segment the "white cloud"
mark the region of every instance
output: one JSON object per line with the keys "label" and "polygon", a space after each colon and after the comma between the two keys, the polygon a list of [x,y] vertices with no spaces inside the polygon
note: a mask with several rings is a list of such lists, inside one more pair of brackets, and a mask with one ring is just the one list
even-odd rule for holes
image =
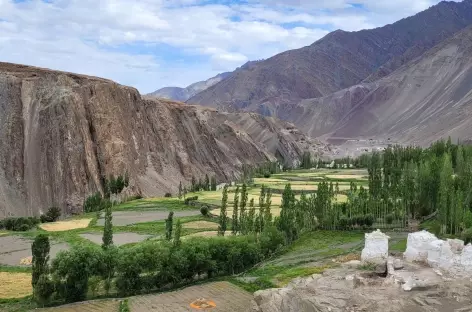
{"label": "white cloud", "polygon": [[[255,0],[240,4],[206,4],[201,0],[51,0],[27,0],[20,2],[9,0],[0,0],[0,60],[34,65],[100,76],[135,86],[145,93],[166,85],[184,86],[196,81],[208,78],[220,71],[231,70],[249,60],[266,58],[282,51],[308,45],[335,29],[356,30],[378,26],[419,11],[439,1],[433,0],[405,0],[389,1],[367,0]],[[350,3],[361,4],[372,12],[355,9]],[[179,52],[179,57],[169,56],[169,46]]]}

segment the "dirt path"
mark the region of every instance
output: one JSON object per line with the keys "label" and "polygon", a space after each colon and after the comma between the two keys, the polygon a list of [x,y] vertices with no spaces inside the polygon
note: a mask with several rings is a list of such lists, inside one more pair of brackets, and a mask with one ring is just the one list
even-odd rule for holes
{"label": "dirt path", "polygon": [[207,311],[216,312],[247,312],[251,306],[251,302],[253,295],[228,282],[215,282],[201,285],[193,286],[177,291],[154,295],[150,295],[133,297],[129,299],[129,305],[131,312],[176,312],[197,311],[199,310],[190,307],[191,303],[200,298],[204,298],[213,301],[217,306]]}
{"label": "dirt path", "polygon": [[[16,236],[4,236],[0,238],[0,264],[14,266],[24,266],[19,264],[22,259],[32,256],[31,248],[32,240],[26,239],[22,237]],[[59,252],[63,250],[67,250],[70,248],[68,244],[64,243],[57,243],[51,242],[50,256],[50,260],[54,259]]]}
{"label": "dirt path", "polygon": [[[169,211],[117,211],[113,213],[113,225],[120,226],[124,226],[138,223],[142,223],[155,221],[164,220],[168,217]],[[186,211],[174,211],[174,218],[178,217],[182,217],[197,216],[201,214],[199,210],[190,210]],[[97,225],[102,226],[104,225],[104,219],[102,218],[97,221]]]}

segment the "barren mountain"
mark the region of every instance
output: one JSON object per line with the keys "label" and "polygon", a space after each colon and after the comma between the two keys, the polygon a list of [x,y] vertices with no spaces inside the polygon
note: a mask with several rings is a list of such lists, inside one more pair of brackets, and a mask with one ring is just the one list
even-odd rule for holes
{"label": "barren mountain", "polygon": [[218,181],[232,180],[240,174],[242,164],[257,164],[278,158],[289,163],[298,162],[305,149],[321,154],[327,147],[310,139],[294,129],[293,125],[273,119],[265,119],[253,114],[222,114],[212,109],[187,105],[170,101],[142,98],[136,89],[119,85],[109,80],[7,63],[0,63],[0,218],[7,215],[34,215],[54,205],[61,207],[68,214],[80,209],[84,199],[91,193],[102,190],[102,178],[127,172],[130,176],[129,193],[140,193],[145,196],[162,195],[166,192],[175,193],[180,181],[189,181],[192,176],[216,175]]}
{"label": "barren mountain", "polygon": [[411,17],[399,21],[393,24],[379,28],[354,32],[336,31],[331,33],[309,46],[285,52],[261,62],[250,68],[236,72],[230,77],[199,93],[186,102],[207,105],[230,111],[240,109],[257,112],[266,115],[285,117],[291,105],[304,99],[321,97],[365,81],[373,81],[387,75],[402,65],[417,57],[440,42],[472,23],[472,0],[465,0],[461,2],[443,2]]}
{"label": "barren mountain", "polygon": [[235,71],[222,73],[214,77],[207,79],[207,80],[194,83],[185,88],[175,87],[165,87],[153,92],[146,95],[148,96],[156,98],[161,98],[184,102],[190,98],[216,84],[223,80],[228,78],[236,72],[240,70],[250,69],[261,60],[257,61],[250,61],[239,67]]}
{"label": "barren mountain", "polygon": [[149,96],[159,98],[169,99],[183,102],[200,92],[225,79],[231,75],[231,72],[225,72],[209,79],[205,81],[195,82],[197,83],[192,84],[185,88],[175,87],[165,87],[151,93],[147,94]]}
{"label": "barren mountain", "polygon": [[442,137],[457,139],[467,141],[472,139],[472,25],[441,43],[416,59],[403,66],[390,75],[375,82],[358,85],[335,93],[326,97],[302,101],[294,107],[290,119],[303,130],[313,136],[322,136],[340,138],[393,138],[399,142],[425,145]]}

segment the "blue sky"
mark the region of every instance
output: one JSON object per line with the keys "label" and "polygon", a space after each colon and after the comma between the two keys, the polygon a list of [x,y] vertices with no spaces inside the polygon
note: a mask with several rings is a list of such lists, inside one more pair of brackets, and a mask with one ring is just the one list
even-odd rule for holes
{"label": "blue sky", "polygon": [[267,0],[48,0],[0,0],[0,61],[15,62],[109,78],[123,84],[134,86],[144,93],[150,92],[165,86],[186,86],[194,82],[212,77],[218,73],[232,70],[250,60],[266,58],[283,51],[309,45],[332,30],[340,29],[351,31],[380,26],[416,13],[436,4],[437,0]]}

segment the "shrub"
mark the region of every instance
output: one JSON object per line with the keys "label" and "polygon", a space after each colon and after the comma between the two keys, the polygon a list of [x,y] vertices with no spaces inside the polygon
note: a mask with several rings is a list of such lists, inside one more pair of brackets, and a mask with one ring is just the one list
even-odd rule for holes
{"label": "shrub", "polygon": [[264,178],[270,178],[271,176],[272,175],[268,172],[267,172],[265,173],[264,174]]}
{"label": "shrub", "polygon": [[49,208],[46,214],[40,216],[40,221],[43,223],[49,222],[53,222],[57,221],[60,216],[61,216],[61,212],[60,208],[56,207],[53,207]]}
{"label": "shrub", "polygon": [[375,219],[373,215],[371,214],[367,214],[366,216],[365,214],[364,222],[366,226],[371,227],[374,223]]}
{"label": "shrub", "polygon": [[170,193],[165,193],[165,196],[163,197],[170,198],[172,197],[172,194]]}
{"label": "shrub", "polygon": [[40,221],[37,217],[21,217],[15,218],[11,217],[11,218],[4,219],[2,223],[4,229],[12,231],[27,231],[31,229],[41,222]]}
{"label": "shrub", "polygon": [[5,219],[1,220],[0,221],[0,230],[5,229]]}
{"label": "shrub", "polygon": [[465,241],[463,242],[466,244],[472,243],[472,228],[470,228],[465,230],[464,230],[461,235],[461,239]]}
{"label": "shrub", "polygon": [[195,196],[191,197],[187,197],[184,202],[186,205],[190,205],[188,204],[192,201],[196,201],[198,200],[198,196]]}
{"label": "shrub", "polygon": [[42,274],[39,278],[35,287],[34,291],[35,299],[39,304],[43,306],[47,303],[48,303],[50,299],[54,292],[54,285],[47,274]]}
{"label": "shrub", "polygon": [[90,247],[86,247],[80,246],[67,251],[60,252],[52,263],[51,271],[55,285],[55,289],[58,291],[57,296],[63,299],[67,303],[79,301],[86,299],[89,279],[93,276],[98,276],[103,274],[104,269],[104,253],[98,246]]}
{"label": "shrub", "polygon": [[96,192],[95,194],[88,196],[84,203],[83,208],[84,208],[84,212],[91,212],[98,211],[102,209],[102,196],[100,192]]}
{"label": "shrub", "polygon": [[389,224],[389,225],[393,223],[394,219],[394,215],[393,214],[390,214],[386,215],[385,219],[387,224]]}
{"label": "shrub", "polygon": [[348,228],[349,227],[351,222],[350,223],[350,219],[344,216],[339,219],[339,224],[338,222],[340,229],[344,230]]}
{"label": "shrub", "polygon": [[200,210],[201,214],[206,217],[208,217],[209,213],[209,207],[205,205],[201,207]]}

